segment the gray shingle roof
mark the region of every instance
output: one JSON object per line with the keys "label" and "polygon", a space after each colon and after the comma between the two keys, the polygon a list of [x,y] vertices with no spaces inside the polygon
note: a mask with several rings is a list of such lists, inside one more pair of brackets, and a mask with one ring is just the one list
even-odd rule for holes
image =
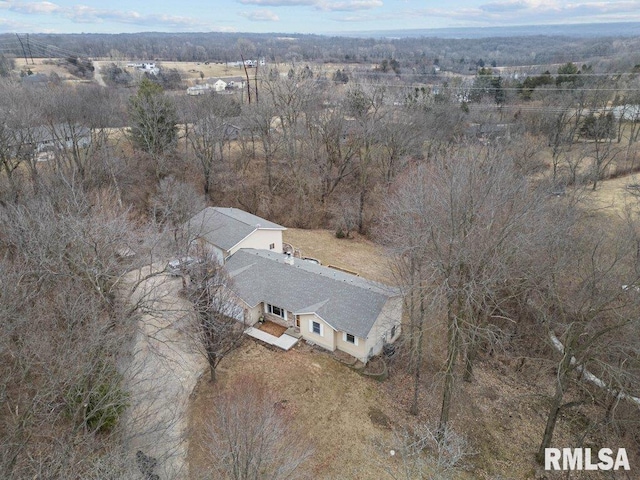
{"label": "gray shingle roof", "polygon": [[285,262],[287,255],[263,250],[241,249],[227,260],[226,266],[234,282],[234,292],[252,308],[263,301],[285,309],[295,314],[315,313],[335,329],[362,338],[366,338],[388,299],[399,295],[398,289],[299,259],[294,259],[294,265],[290,265]]}
{"label": "gray shingle roof", "polygon": [[189,230],[198,236],[204,238],[212,244],[222,249],[227,251],[236,245],[257,229],[264,229],[285,230],[286,228],[257,216],[235,208],[209,207],[203,210],[193,217],[189,222]]}

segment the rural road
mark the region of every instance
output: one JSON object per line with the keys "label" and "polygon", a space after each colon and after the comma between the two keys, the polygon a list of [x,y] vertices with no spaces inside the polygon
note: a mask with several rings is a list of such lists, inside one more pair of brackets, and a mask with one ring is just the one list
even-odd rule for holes
{"label": "rural road", "polygon": [[99,61],[93,61],[93,63],[95,67],[94,74],[94,78],[96,82],[99,85],[103,87],[107,87],[107,86],[102,76],[102,70],[104,66],[107,62]]}
{"label": "rural road", "polygon": [[[159,274],[141,282],[131,300],[142,305],[133,351],[131,363],[126,376],[130,395],[130,407],[127,414],[126,425],[131,438],[130,451],[133,456],[139,450],[158,461],[154,472],[163,480],[188,479],[187,450],[187,410],[190,396],[200,375],[207,366],[205,359],[190,346],[192,341],[180,328],[192,313],[192,305],[179,294],[182,284],[181,280],[164,274]],[[132,272],[128,279],[130,285],[150,271],[147,267],[146,272]]]}

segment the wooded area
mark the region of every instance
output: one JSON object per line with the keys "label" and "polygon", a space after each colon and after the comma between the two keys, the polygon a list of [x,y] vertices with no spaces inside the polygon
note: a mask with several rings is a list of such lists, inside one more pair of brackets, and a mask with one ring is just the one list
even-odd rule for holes
{"label": "wooded area", "polygon": [[[403,420],[386,428],[380,456],[380,478],[479,478],[473,474],[508,476],[509,472],[476,455],[475,434],[451,412],[465,410],[460,384],[482,382],[477,373],[506,368],[525,379],[538,374],[536,444],[523,461],[534,476],[559,430],[577,446],[626,447],[632,465],[640,469],[640,338],[640,196],[638,192],[640,113],[640,57],[637,39],[502,38],[477,41],[430,39],[373,40],[301,36],[294,41],[265,36],[143,34],[124,36],[33,36],[32,43],[97,59],[107,66],[94,72],[74,56],[68,79],[52,74],[30,81],[19,51],[0,61],[0,367],[0,478],[185,478],[185,471],[161,473],[161,462],[139,446],[147,432],[135,431],[133,391],[142,371],[134,360],[142,315],[152,319],[173,308],[185,337],[208,362],[211,382],[241,343],[242,328],[228,311],[224,288],[230,281],[216,264],[198,265],[178,302],[160,302],[174,294],[164,281],[166,261],[188,255],[192,239],[180,227],[206,205],[233,206],[291,228],[331,230],[349,250],[352,235],[370,239],[386,248],[390,280],[402,290],[405,309],[402,338],[384,361],[392,378],[406,379],[393,410],[403,411]],[[265,380],[249,377],[219,393],[204,440],[214,465],[207,474],[227,478],[325,478],[305,467],[314,454],[313,439],[296,430],[295,414],[282,409]],[[240,89],[189,97],[177,70],[172,83],[151,74],[123,76],[125,58],[231,62],[241,58],[266,58],[266,64],[241,71],[247,83]],[[604,209],[592,196],[613,178],[628,178],[626,204]],[[435,392],[437,403],[425,404],[425,390]],[[161,393],[149,391],[149,415],[154,415],[153,397]],[[93,75],[103,75],[107,86],[100,86]]]}

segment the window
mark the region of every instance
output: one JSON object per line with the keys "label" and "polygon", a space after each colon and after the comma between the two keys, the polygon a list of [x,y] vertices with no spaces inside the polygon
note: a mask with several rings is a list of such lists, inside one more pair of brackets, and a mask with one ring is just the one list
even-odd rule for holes
{"label": "window", "polygon": [[274,250],[275,248],[275,243],[271,243],[269,246],[270,251],[271,250]]}
{"label": "window", "polygon": [[311,320],[309,320],[309,332],[312,333],[316,334],[320,336],[323,336],[323,326],[321,323]]}
{"label": "window", "polygon": [[356,336],[354,335],[346,333],[343,333],[343,339],[345,342],[353,344],[357,346],[358,344],[358,340]]}
{"label": "window", "polygon": [[266,312],[274,315],[284,319],[286,320],[287,318],[286,310],[276,306],[269,304],[265,304],[265,310]]}

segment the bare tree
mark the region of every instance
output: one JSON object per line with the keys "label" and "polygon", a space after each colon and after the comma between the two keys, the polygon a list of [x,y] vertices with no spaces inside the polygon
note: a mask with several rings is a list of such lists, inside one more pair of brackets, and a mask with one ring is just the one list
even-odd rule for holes
{"label": "bare tree", "polygon": [[491,320],[502,315],[505,298],[516,294],[503,288],[510,283],[518,286],[519,268],[525,268],[529,261],[525,252],[527,237],[535,232],[536,219],[542,204],[536,191],[519,173],[511,159],[500,152],[489,149],[460,148],[451,150],[428,165],[420,165],[399,182],[395,193],[389,200],[384,231],[396,255],[398,268],[408,300],[412,329],[418,336],[413,345],[420,350],[424,327],[425,311],[441,312],[445,318],[447,353],[443,371],[444,383],[440,424],[442,432],[447,427],[453,394],[457,359],[461,352],[465,358],[464,378],[470,381],[475,358],[482,341],[493,343],[500,334]]}
{"label": "bare tree", "polygon": [[309,458],[312,452],[307,439],[293,429],[290,415],[271,393],[264,382],[254,376],[240,377],[226,387],[226,391],[218,395],[214,403],[214,411],[203,441],[205,448],[212,453],[213,470],[219,478],[238,480],[270,480],[308,478],[303,469],[305,461]]}
{"label": "bare tree", "polygon": [[[22,204],[2,206],[0,222],[3,233],[0,243],[2,249],[0,291],[3,321],[0,325],[0,355],[3,367],[0,371],[0,396],[3,407],[0,411],[0,475],[6,479],[44,477],[73,478],[118,478],[130,472],[121,440],[126,437],[120,425],[120,418],[127,406],[128,394],[122,380],[120,359],[126,356],[132,332],[125,309],[121,308],[113,294],[119,279],[127,271],[129,260],[118,253],[129,244],[131,231],[124,212],[113,212],[95,197],[95,207],[82,199],[82,191],[66,192],[60,189],[55,197],[30,199]],[[110,467],[99,462],[113,462]]]}
{"label": "bare tree", "polygon": [[[623,340],[638,327],[637,309],[638,299],[635,290],[622,288],[623,285],[635,285],[639,276],[635,268],[636,240],[620,230],[602,227],[601,219],[587,219],[579,216],[576,223],[564,221],[566,232],[564,238],[557,238],[548,245],[554,249],[546,254],[553,260],[546,271],[546,279],[528,301],[540,324],[544,325],[548,339],[555,353],[554,368],[555,390],[550,402],[545,429],[537,456],[539,462],[543,462],[545,448],[550,447],[555,429],[562,412],[583,402],[579,399],[565,403],[565,397],[572,385],[589,398],[610,396],[618,401],[632,401],[640,405],[637,377],[630,383],[635,347]],[[562,223],[562,217],[557,214],[556,219]]]}
{"label": "bare tree", "polygon": [[[380,453],[385,457],[382,468],[389,477],[395,480],[405,479],[409,480],[427,478],[435,480],[443,480],[457,477],[456,470],[462,468],[465,458],[473,455],[465,438],[448,427],[440,440],[436,429],[426,424],[418,424],[409,429],[395,429],[393,433],[393,443],[384,443]],[[388,462],[387,457],[393,458],[394,462]]]}
{"label": "bare tree", "polygon": [[365,210],[373,185],[373,169],[375,157],[375,147],[379,124],[387,113],[385,109],[386,88],[382,83],[370,86],[352,85],[345,98],[345,108],[355,119],[354,127],[352,131],[352,138],[357,144],[357,191],[359,203],[358,214],[358,233],[365,233]]}
{"label": "bare tree", "polygon": [[214,259],[202,255],[203,261],[193,266],[189,270],[191,281],[187,287],[189,296],[193,303],[195,310],[195,322],[191,329],[197,341],[197,347],[206,358],[210,369],[210,379],[212,383],[216,383],[216,369],[219,364],[227,355],[240,346],[243,340],[245,326],[244,321],[244,313],[232,291],[232,281],[223,266]]}
{"label": "bare tree", "polygon": [[194,124],[189,130],[187,138],[201,169],[203,177],[203,186],[205,195],[210,195],[212,187],[216,185],[217,177],[228,166],[224,166],[224,156],[225,146],[234,138],[235,126],[231,124],[231,119],[240,115],[240,105],[227,97],[215,94],[211,94],[196,98],[190,104],[190,115]]}

